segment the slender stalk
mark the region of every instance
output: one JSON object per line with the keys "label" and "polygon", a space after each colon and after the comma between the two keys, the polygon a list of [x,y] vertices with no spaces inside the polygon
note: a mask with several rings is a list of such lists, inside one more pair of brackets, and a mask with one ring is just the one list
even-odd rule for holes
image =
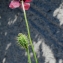
{"label": "slender stalk", "polygon": [[[28,63],[31,63],[31,59],[30,54],[29,47],[27,47],[27,51],[28,59]],[[26,12],[24,11],[25,9],[24,10],[23,0],[22,3],[22,5],[24,13]],[[25,13],[24,16],[25,18]],[[25,20],[26,22],[26,19]]]}
{"label": "slender stalk", "polygon": [[27,52],[28,58],[28,63],[31,63],[30,55],[29,48],[27,48]]}
{"label": "slender stalk", "polygon": [[35,51],[34,52],[34,47],[32,43],[30,32],[30,31],[27,18],[26,15],[25,9],[23,4],[23,0],[22,3],[22,4],[24,15],[25,20],[27,29],[28,35],[28,37],[30,41],[30,45],[31,45],[34,56],[36,63],[38,63],[38,62]]}

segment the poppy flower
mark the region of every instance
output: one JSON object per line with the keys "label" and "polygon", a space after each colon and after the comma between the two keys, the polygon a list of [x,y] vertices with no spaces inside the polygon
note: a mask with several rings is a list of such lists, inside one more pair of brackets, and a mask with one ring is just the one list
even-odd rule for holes
{"label": "poppy flower", "polygon": [[[22,8],[22,6],[21,2],[22,0],[16,0],[12,0],[10,4],[9,5],[10,8],[13,9],[18,8]],[[25,10],[28,10],[30,7],[30,2],[33,0],[23,0],[23,3],[24,1],[24,6]]]}

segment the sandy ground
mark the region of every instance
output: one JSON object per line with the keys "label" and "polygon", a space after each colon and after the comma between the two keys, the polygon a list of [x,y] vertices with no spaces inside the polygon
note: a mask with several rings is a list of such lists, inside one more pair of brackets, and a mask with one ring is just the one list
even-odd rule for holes
{"label": "sandy ground", "polygon": [[[31,35],[35,49],[35,51],[36,51],[39,63],[63,63],[63,6],[62,2],[63,2],[62,0],[33,0],[32,4],[31,2],[31,6],[30,8],[27,12],[27,15],[29,23],[31,34]],[[27,55],[25,51],[26,50],[24,50],[18,46],[16,40],[16,35],[17,37],[18,33],[22,33],[27,34],[24,20],[23,15],[23,13],[21,9],[15,9],[13,10],[8,7],[8,6],[10,2],[10,0],[0,0],[0,63],[27,63]],[[31,57],[33,63],[35,63],[33,58],[33,54],[30,49],[30,53]]]}

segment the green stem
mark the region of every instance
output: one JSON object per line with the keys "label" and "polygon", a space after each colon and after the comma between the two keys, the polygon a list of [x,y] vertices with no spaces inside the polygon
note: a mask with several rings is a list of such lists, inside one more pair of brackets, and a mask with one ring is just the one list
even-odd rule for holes
{"label": "green stem", "polygon": [[31,63],[30,55],[29,48],[27,48],[27,52],[28,58],[28,63]]}
{"label": "green stem", "polygon": [[38,62],[35,51],[34,52],[34,47],[32,43],[30,32],[30,31],[27,18],[26,15],[26,13],[24,7],[23,2],[22,0],[22,4],[24,15],[25,20],[27,29],[28,35],[28,37],[30,41],[30,45],[31,45],[34,56],[36,63],[38,63]]}

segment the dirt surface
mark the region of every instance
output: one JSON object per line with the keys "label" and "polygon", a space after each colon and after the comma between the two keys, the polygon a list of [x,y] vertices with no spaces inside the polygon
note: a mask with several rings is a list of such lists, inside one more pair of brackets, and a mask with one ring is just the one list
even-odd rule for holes
{"label": "dirt surface", "polygon": [[[27,16],[29,23],[31,35],[33,42],[37,55],[39,63],[63,63],[63,28],[62,23],[60,26],[61,20],[58,20],[62,18],[54,17],[53,15],[55,10],[60,7],[60,4],[61,6],[63,1],[61,0],[33,0],[31,4],[31,6],[29,10],[27,11],[25,12],[27,12]],[[8,6],[10,2],[10,0],[0,0],[0,63],[27,63],[27,55],[25,54],[25,50],[24,50],[17,45],[16,36],[19,34],[17,33],[22,33],[27,34],[26,30],[25,23],[22,10],[20,9],[15,9],[13,10],[8,7]],[[31,56],[32,60],[33,63],[35,63],[32,55],[32,52],[30,51]],[[58,11],[58,16],[60,13],[60,11]],[[63,9],[63,8],[59,8],[62,9]],[[57,16],[56,14],[55,16]],[[50,54],[52,55],[49,55]]]}

